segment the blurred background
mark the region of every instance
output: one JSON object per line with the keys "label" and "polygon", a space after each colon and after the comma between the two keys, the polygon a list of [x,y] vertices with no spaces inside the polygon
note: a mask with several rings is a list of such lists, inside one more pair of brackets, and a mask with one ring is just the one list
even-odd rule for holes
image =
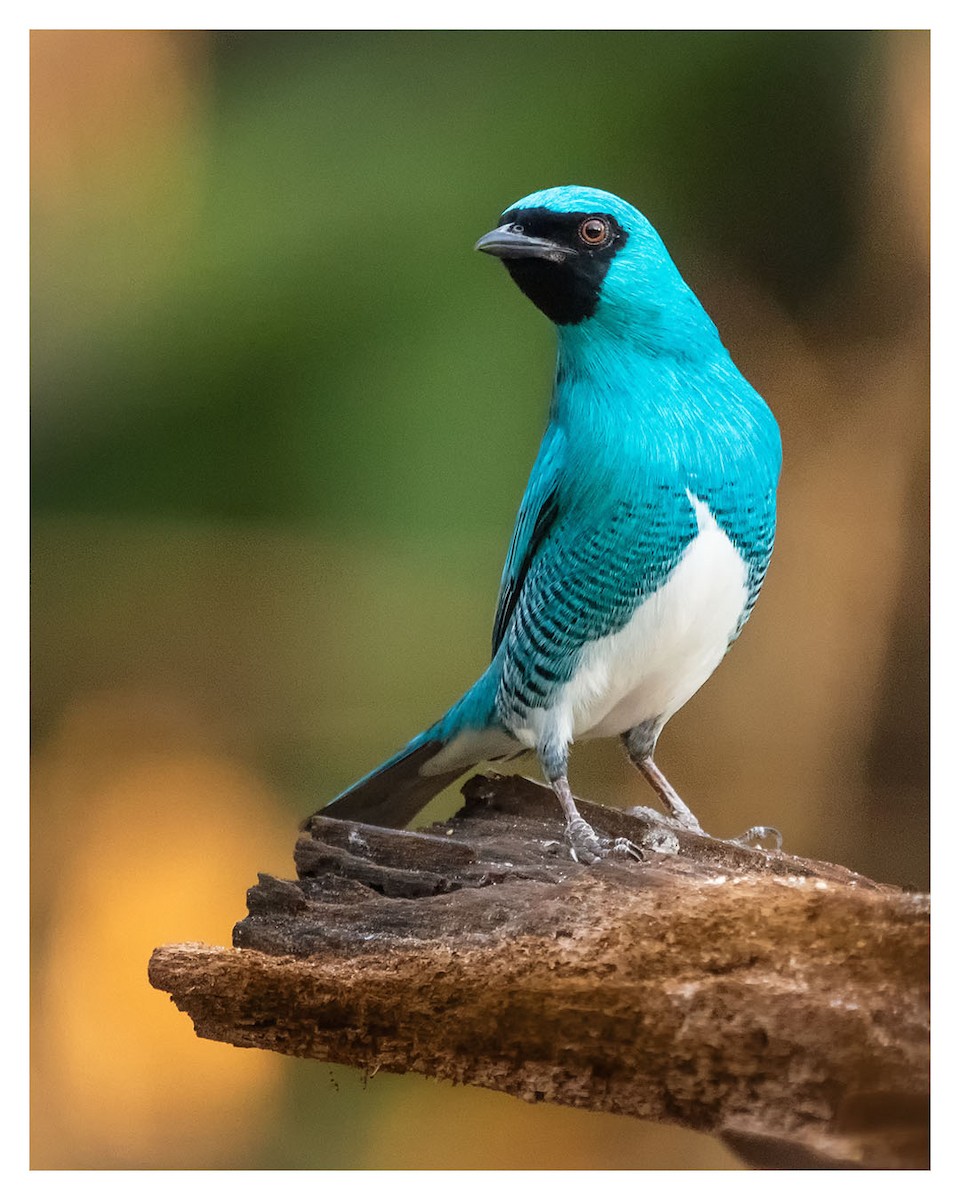
{"label": "blurred background", "polygon": [[[484,668],[502,558],[547,414],[554,332],[498,266],[470,249],[512,201],[543,186],[576,181],[626,196],[653,221],[741,367],[778,415],[785,445],[777,549],[760,601],[734,653],[664,733],[659,761],[710,831],[727,837],[756,822],[778,825],[790,851],[840,862],[888,882],[926,887],[928,776],[928,371],[929,40],[926,32],[280,32],[46,31],[32,34],[32,401],[33,1167],[38,1168],[737,1168],[737,1161],[709,1137],[407,1077],[376,1076],[198,1041],[187,1019],[146,983],[153,946],[181,940],[226,945],[258,870],[290,877],[297,822],[432,721]],[[615,742],[579,746],[571,778],[580,794],[623,807],[651,800]],[[457,808],[455,790],[430,807],[435,819]]]}

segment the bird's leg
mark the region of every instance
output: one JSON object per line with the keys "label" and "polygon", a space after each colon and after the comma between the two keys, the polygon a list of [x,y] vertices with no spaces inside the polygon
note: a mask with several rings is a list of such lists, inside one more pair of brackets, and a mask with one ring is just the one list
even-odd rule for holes
{"label": "bird's leg", "polygon": [[567,778],[565,774],[550,781],[563,810],[566,821],[566,836],[571,848],[571,853],[576,860],[588,863],[597,862],[603,855],[603,847],[593,828],[582,817],[577,810]]}
{"label": "bird's leg", "polygon": [[654,789],[671,819],[682,827],[697,833],[705,834],[698,820],[654,762],[653,754],[661,723],[649,720],[623,733],[622,739],[630,760]]}
{"label": "bird's leg", "polygon": [[640,860],[640,851],[625,839],[600,839],[592,827],[580,814],[576,806],[567,777],[567,757],[565,749],[559,752],[552,748],[541,748],[538,752],[542,768],[560,802],[566,821],[566,836],[571,848],[571,854],[576,861],[591,864],[611,853],[625,855]]}
{"label": "bird's leg", "polygon": [[652,755],[648,755],[634,763],[657,794],[670,817],[679,824],[692,831],[703,834],[704,832],[697,818],[681,798],[654,761]]}
{"label": "bird's leg", "polygon": [[[622,739],[632,762],[654,789],[672,820],[691,831],[708,837],[694,814],[681,798],[654,761],[653,750],[659,730],[652,722],[635,728],[622,735]],[[782,843],[782,837],[778,830],[769,826],[753,826],[739,837],[731,839],[734,843],[751,846],[770,841],[774,850],[780,850]]]}
{"label": "bird's leg", "polygon": [[[689,807],[684,803],[655,763],[652,756],[646,756],[637,766],[654,789],[673,819],[692,831],[707,836]],[[779,851],[782,845],[782,835],[775,827],[758,825],[752,827],[743,834],[730,840],[737,844],[749,846],[770,842],[772,849]]]}

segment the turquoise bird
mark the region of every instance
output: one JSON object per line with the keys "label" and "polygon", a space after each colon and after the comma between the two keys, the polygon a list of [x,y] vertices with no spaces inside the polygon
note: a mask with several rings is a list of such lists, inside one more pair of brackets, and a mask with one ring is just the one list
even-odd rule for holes
{"label": "turquoise bird", "polygon": [[743,627],[757,598],[773,550],[781,445],[777,422],[765,402],[737,369],[706,312],[677,270],[655,229],[634,207],[611,193],[586,187],[564,186],[536,192],[512,205],[475,248],[501,259],[518,288],[557,326],[556,377],[546,430],[523,497],[502,575],[493,631],[491,663],[481,677],[436,723],[321,810],[326,815],[398,828],[407,825],[431,798],[473,766],[533,749],[562,806],[573,857],[592,862],[608,850],[576,809],[567,778],[569,747],[578,739],[620,736],[633,763],[653,787],[674,822],[702,833],[698,821],[654,762],[657,740],[666,723],[710,677]]}

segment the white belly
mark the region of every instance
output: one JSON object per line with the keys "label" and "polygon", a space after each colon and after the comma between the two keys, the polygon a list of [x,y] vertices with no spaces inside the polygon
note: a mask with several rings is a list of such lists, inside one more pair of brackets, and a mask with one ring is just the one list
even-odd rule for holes
{"label": "white belly", "polygon": [[701,687],[722,660],[748,600],[748,566],[703,502],[688,493],[697,515],[698,533],[661,589],[642,603],[624,629],[586,645],[573,678],[564,686],[550,710],[533,710],[517,735],[526,745],[537,746],[547,735],[567,743],[579,738],[614,736],[646,721],[667,720]]}

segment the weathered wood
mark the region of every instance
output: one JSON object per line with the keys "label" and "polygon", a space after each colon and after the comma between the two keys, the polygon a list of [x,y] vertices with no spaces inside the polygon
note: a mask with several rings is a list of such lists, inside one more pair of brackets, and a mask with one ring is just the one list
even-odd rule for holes
{"label": "weathered wood", "polygon": [[169,993],[203,1037],[375,1070],[411,1071],[497,1089],[522,1097],[632,1115],[717,1133],[755,1166],[918,1168],[927,1162],[928,1020],[928,898],[878,884],[836,866],[710,839],[670,827],[647,809],[622,812],[578,801],[599,835],[630,838],[644,860],[612,859],[587,867],[569,858],[553,793],[527,779],[476,775],[465,787],[466,808],[432,833],[393,831],[315,816],[296,846],[297,882],[263,876],[248,894],[249,915],[234,928],[234,950],[185,944],[156,949],[150,964],[150,982]]}

